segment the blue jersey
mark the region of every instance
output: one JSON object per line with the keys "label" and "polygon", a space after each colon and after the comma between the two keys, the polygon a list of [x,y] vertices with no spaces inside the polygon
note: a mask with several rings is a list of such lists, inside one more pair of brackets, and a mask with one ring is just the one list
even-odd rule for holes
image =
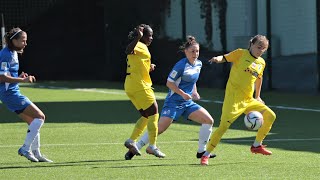
{"label": "blue jersey", "polygon": [[[183,58],[176,63],[169,75],[167,79],[168,81],[173,82],[175,83],[178,88],[182,90],[186,93],[190,95],[192,95],[194,88],[195,85],[199,77],[201,68],[202,67],[202,63],[201,61],[197,59],[194,64],[190,64],[190,63],[187,58]],[[187,102],[183,98],[183,97],[177,94],[171,90],[169,88],[169,92],[166,98],[165,103],[168,104],[175,103],[173,104]],[[187,101],[193,101],[191,99]]]}
{"label": "blue jersey", "polygon": [[[8,47],[6,47],[0,51],[0,66],[1,64],[0,71],[0,75],[7,75],[13,77],[18,77],[19,63],[18,59],[18,55],[16,51],[10,51]],[[18,83],[9,83],[1,82],[0,85],[0,100],[6,91],[19,91],[19,87]]]}
{"label": "blue jersey", "polygon": [[[19,114],[19,113],[23,112],[24,109],[32,103],[29,99],[20,93],[19,87],[18,83],[13,83],[1,82],[0,85],[0,99],[9,109],[10,110]],[[18,55],[16,51],[12,51],[7,47],[0,51],[0,75],[5,75],[13,77],[18,77],[19,63],[18,59]]]}

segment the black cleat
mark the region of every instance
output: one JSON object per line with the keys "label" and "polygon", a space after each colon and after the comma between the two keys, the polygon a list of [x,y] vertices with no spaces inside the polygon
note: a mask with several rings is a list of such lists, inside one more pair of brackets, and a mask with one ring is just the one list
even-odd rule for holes
{"label": "black cleat", "polygon": [[125,160],[131,160],[135,155],[129,150],[125,155]]}
{"label": "black cleat", "polygon": [[[197,151],[196,157],[199,159],[202,157],[205,152],[206,151],[204,151],[200,153],[198,152]],[[216,156],[216,154],[210,154],[210,158],[215,158]]]}

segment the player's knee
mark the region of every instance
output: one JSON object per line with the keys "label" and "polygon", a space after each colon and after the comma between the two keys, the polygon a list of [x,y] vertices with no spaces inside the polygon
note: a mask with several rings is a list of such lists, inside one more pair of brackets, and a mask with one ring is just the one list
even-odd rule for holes
{"label": "player's knee", "polygon": [[36,117],[36,118],[40,119],[44,121],[46,118],[46,116],[41,112],[39,112]]}
{"label": "player's knee", "polygon": [[274,122],[276,118],[276,114],[271,110],[269,111],[265,111],[263,114],[265,120],[268,120]]}
{"label": "player's knee", "polygon": [[214,123],[214,119],[212,117],[208,117],[204,119],[204,123],[202,124],[208,124],[213,125]]}

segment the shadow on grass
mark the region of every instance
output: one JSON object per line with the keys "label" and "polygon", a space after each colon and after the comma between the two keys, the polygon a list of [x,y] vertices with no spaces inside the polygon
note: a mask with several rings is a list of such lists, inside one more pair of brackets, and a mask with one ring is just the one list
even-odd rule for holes
{"label": "shadow on grass", "polygon": [[[113,166],[107,168],[110,168],[120,169],[123,168],[134,168],[151,167],[168,167],[185,166],[193,166],[200,167],[200,161],[199,159],[199,164],[193,164],[195,163],[189,164],[184,163],[182,164],[153,164],[137,165],[133,165],[117,166]],[[225,163],[217,163],[211,165],[213,166],[221,166],[230,165],[247,164],[253,164],[252,162],[244,161],[243,162],[239,162]]]}
{"label": "shadow on grass", "polygon": [[85,161],[76,161],[68,162],[50,163],[33,163],[29,165],[25,165],[17,166],[18,165],[0,167],[0,169],[26,169],[39,168],[43,168],[60,167],[76,166],[80,166],[97,165],[102,165],[98,163],[102,163],[111,162],[124,161],[122,160],[89,160]]}

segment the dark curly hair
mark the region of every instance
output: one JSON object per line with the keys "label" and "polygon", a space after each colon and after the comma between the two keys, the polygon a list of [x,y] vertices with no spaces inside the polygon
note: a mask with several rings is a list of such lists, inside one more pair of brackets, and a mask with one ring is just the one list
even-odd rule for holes
{"label": "dark curly hair", "polygon": [[150,30],[148,29],[152,29],[149,25],[145,24],[141,24],[139,25],[133,29],[133,30],[129,32],[128,37],[129,40],[133,40],[134,38],[138,36],[137,31],[137,29],[140,29],[138,28],[143,27],[143,34],[145,34]]}

